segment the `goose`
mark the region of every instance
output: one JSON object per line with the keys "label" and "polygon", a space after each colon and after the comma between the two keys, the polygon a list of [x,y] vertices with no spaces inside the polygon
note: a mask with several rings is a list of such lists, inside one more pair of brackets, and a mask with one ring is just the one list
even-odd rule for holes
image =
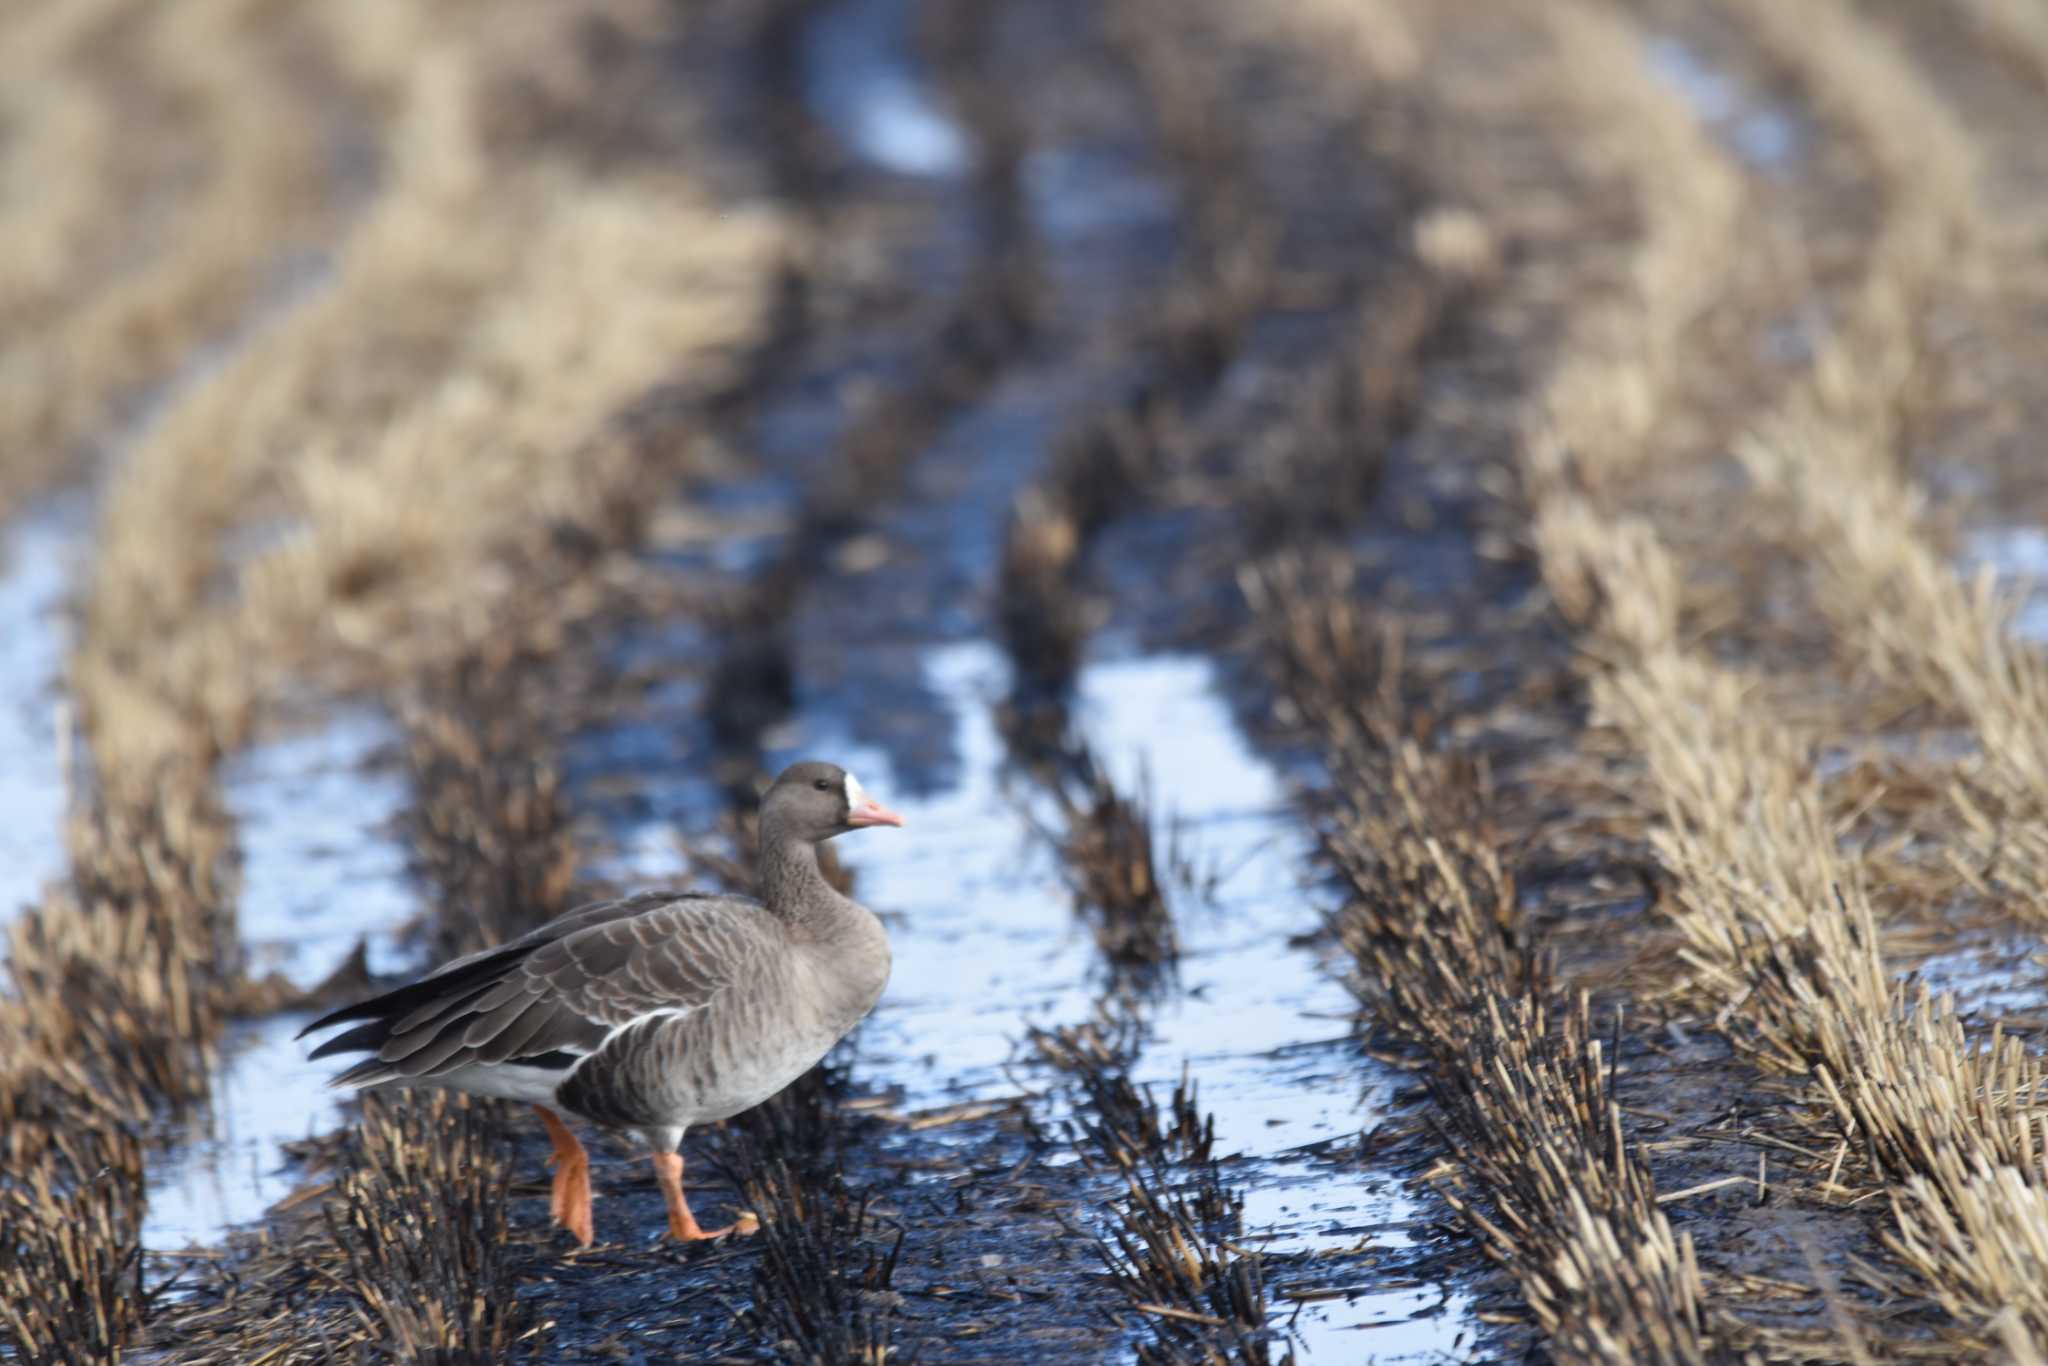
{"label": "goose", "polygon": [[759,823],[759,898],[691,892],[651,892],[578,907],[513,941],[454,960],[411,983],[327,1014],[300,1031],[300,1037],[343,1024],[354,1026],[313,1049],[310,1058],[367,1053],[329,1084],[360,1089],[434,1087],[531,1104],[553,1140],[551,1218],[587,1247],[593,1236],[588,1154],[562,1116],[643,1138],[665,1198],[670,1236],[686,1242],[723,1237],[735,1227],[700,1227],[685,1197],[680,1143],[687,1129],[735,1115],[775,1095],[816,1063],[874,1007],[888,979],[892,953],[877,916],[832,887],[819,869],[818,845],[850,830],[904,824],[837,764],[805,760],[783,770],[762,798]]}

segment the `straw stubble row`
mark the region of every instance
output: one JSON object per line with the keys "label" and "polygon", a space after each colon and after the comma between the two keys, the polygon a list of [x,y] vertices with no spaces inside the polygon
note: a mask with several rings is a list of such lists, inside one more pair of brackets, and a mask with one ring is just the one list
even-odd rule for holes
{"label": "straw stubble row", "polygon": [[1334,925],[1356,968],[1354,984],[1382,1027],[1416,1052],[1449,1142],[1441,1189],[1519,1286],[1552,1351],[1563,1361],[1705,1363],[1731,1354],[1711,1317],[1689,1237],[1676,1234],[1658,1204],[1654,1179],[1624,1130],[1606,1049],[1594,1032],[1586,998],[1563,985],[1529,935],[1483,767],[1418,733],[1397,699],[1403,683],[1398,653],[1387,650],[1347,581],[1284,560],[1245,584],[1253,606],[1273,627],[1268,649],[1293,710],[1318,744],[1329,779],[1322,844],[1348,895]]}
{"label": "straw stubble row", "polygon": [[[1909,991],[1885,970],[1870,891],[1842,831],[1829,822],[1813,761],[1822,734],[1804,733],[1770,713],[1767,674],[1719,662],[1689,642],[1680,618],[1681,569],[1656,524],[1619,515],[1580,489],[1551,480],[1546,451],[1605,440],[1553,406],[1538,410],[1529,462],[1541,562],[1561,606],[1588,633],[1605,665],[1593,677],[1594,715],[1623,734],[1644,763],[1641,799],[1661,816],[1652,844],[1672,887],[1668,917],[1684,939],[1691,991],[1735,1041],[1778,1069],[1815,1079],[1811,1097],[1832,1112],[1840,1135],[1890,1187],[1894,1221],[1887,1239],[1914,1287],[1946,1306],[1978,1347],[2048,1334],[2048,1303],[2030,1277],[2013,1274],[2042,1243],[2040,1067],[2013,1038],[1974,1038],[1946,1004]],[[1787,401],[1788,419],[1808,433],[1831,407],[1846,419],[1837,440],[1879,440],[1912,367],[1913,299],[1953,241],[1956,225],[1922,205],[1894,205],[1869,254],[1865,281],[1838,339]],[[1902,95],[1903,73],[1842,6],[1820,5],[1812,15],[1759,5],[1742,7],[1774,55],[1810,64],[1801,73],[1820,108],[1853,121],[1908,119],[1910,136],[1871,150],[1882,172],[1957,150],[1955,127]],[[1894,584],[1903,501],[1883,471],[1842,459],[1811,461],[1799,478],[1753,445],[1748,464],[1804,494],[1803,511],[1836,596],[1859,578],[1874,589]],[[1963,594],[1923,593],[1924,620],[1905,617],[1894,592],[1868,592],[1856,604],[1873,635],[1923,632],[1923,648],[1955,647],[1957,633],[1984,638]],[[1646,146],[1629,171],[1645,204],[1676,202],[1686,192],[1670,162]],[[1643,255],[1685,252],[1647,208]],[[1965,178],[1935,187],[1952,200],[1967,188],[1968,159],[1957,155],[1942,173]],[[1809,23],[1822,23],[1838,42],[1815,43]]]}

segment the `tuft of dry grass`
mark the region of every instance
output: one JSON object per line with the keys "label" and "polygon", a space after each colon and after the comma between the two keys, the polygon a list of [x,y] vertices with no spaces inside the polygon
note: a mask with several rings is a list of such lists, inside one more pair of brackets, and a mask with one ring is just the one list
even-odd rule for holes
{"label": "tuft of dry grass", "polygon": [[0,998],[0,1117],[7,1160],[0,1198],[0,1295],[11,1306],[3,1324],[28,1360],[100,1360],[116,1354],[141,1322],[140,1276],[143,1169],[138,1127],[161,1107],[202,1101],[240,951],[222,914],[223,820],[209,802],[195,802],[189,788],[165,785],[152,807],[122,813],[98,812],[77,821],[73,846],[92,855],[68,889],[55,892],[9,927],[9,991]]}
{"label": "tuft of dry grass", "polygon": [[822,1181],[815,1170],[796,1171],[783,1159],[770,1160],[750,1151],[730,1155],[749,1206],[760,1220],[755,1303],[748,1317],[781,1360],[812,1366],[884,1366],[891,1358],[895,1314],[902,1300],[890,1287],[902,1239],[900,1230],[886,1251],[875,1245],[876,1224],[864,1198],[851,1195],[835,1169]]}
{"label": "tuft of dry grass", "polygon": [[438,1092],[392,1107],[375,1097],[364,1099],[362,1120],[350,1133],[340,1174],[324,1211],[331,1237],[345,1258],[360,1335],[398,1360],[481,1364],[505,1359],[525,1314],[513,1282],[504,1206],[511,1170],[495,1108]]}
{"label": "tuft of dry grass", "polygon": [[545,728],[516,690],[519,677],[537,661],[520,651],[505,657],[474,655],[456,664],[442,683],[406,718],[407,754],[414,796],[408,819],[420,869],[444,909],[433,920],[431,940],[438,960],[506,941],[558,915],[570,906],[577,860],[559,778],[545,756],[553,749]]}
{"label": "tuft of dry grass", "polygon": [[1227,1363],[1256,1366],[1294,1360],[1291,1349],[1276,1357],[1273,1342],[1283,1334],[1270,1318],[1262,1257],[1235,1244],[1243,1200],[1225,1187],[1212,1163],[1198,1168],[1193,1190],[1173,1189],[1160,1174],[1147,1178],[1134,1171],[1127,1176],[1127,1197],[1118,1205],[1118,1225],[1104,1251],[1110,1277],[1149,1332],[1149,1339],[1137,1343],[1136,1358],[1147,1366],[1178,1366],[1182,1363]]}
{"label": "tuft of dry grass", "polygon": [[1078,671],[1095,616],[1077,588],[1077,561],[1083,546],[1081,521],[1065,503],[1037,487],[1019,494],[1011,510],[999,563],[996,611],[997,626],[1015,671],[1015,692],[1038,696],[1055,695],[1070,686]]}
{"label": "tuft of dry grass", "polygon": [[1045,787],[1060,807],[1060,827],[1043,833],[1057,850],[1077,914],[1085,921],[1113,974],[1122,982],[1147,982],[1178,961],[1179,948],[1172,910],[1162,885],[1154,839],[1154,825],[1147,798],[1120,793],[1098,761],[1082,742],[1068,736],[1045,766]]}
{"label": "tuft of dry grass", "polygon": [[1091,1150],[1121,1172],[1130,1173],[1145,1161],[1194,1167],[1213,1161],[1214,1117],[1200,1109],[1193,1080],[1186,1068],[1169,1101],[1162,1107],[1148,1088],[1134,1085],[1128,1073],[1132,1043],[1093,1021],[1083,1026],[1031,1032],[1030,1040],[1040,1058],[1080,1085],[1088,1109],[1077,1122],[1085,1161]]}
{"label": "tuft of dry grass", "polygon": [[1228,1185],[1214,1154],[1214,1116],[1201,1110],[1193,1081],[1186,1071],[1166,1107],[1129,1077],[1127,1041],[1092,1025],[1031,1034],[1038,1056],[1080,1086],[1087,1106],[1070,1127],[1083,1161],[1107,1163],[1123,1181],[1124,1195],[1114,1204],[1116,1223],[1097,1244],[1107,1273],[1146,1335],[1136,1344],[1137,1360],[1148,1363],[1242,1363],[1246,1366],[1268,1366],[1284,1333],[1271,1319],[1261,1255],[1242,1246],[1242,1196]]}
{"label": "tuft of dry grass", "polygon": [[6,1177],[0,1180],[0,1346],[18,1361],[42,1363],[94,1363],[114,1359],[141,1322],[144,1306],[140,1245],[143,1163],[142,1145],[131,1130],[88,1124],[46,1130],[50,1148],[27,1163],[10,1153]]}

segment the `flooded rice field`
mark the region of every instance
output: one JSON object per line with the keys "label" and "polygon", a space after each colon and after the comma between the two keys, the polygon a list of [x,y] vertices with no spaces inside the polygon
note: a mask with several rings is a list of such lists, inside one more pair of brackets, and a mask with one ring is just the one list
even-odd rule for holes
{"label": "flooded rice field", "polygon": [[[1942,34],[1905,4],[1424,3],[777,0],[761,5],[146,6],[91,0],[0,17],[0,548],[0,917],[0,1360],[187,1362],[2031,1362],[2048,1356],[2042,911],[2048,890],[2048,666],[2041,653],[2048,486],[2039,473],[2037,123],[2048,93],[2048,30],[2003,0],[1968,0]],[[594,1242],[555,1226],[541,1125],[510,1102],[336,1091],[298,1033],[321,1014],[594,900],[646,889],[754,891],[760,795],[787,763],[840,763],[905,821],[831,844],[825,873],[882,918],[893,970],[874,1012],[784,1093],[685,1140],[688,1199],[708,1224],[746,1211],[752,1234],[680,1244],[643,1151],[593,1131]]]}

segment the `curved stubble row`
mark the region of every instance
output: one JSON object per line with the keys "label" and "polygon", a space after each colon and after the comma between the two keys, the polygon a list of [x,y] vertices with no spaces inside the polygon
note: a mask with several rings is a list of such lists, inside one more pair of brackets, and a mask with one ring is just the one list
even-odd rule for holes
{"label": "curved stubble row", "polygon": [[[491,629],[520,589],[511,567],[563,526],[627,528],[651,458],[614,420],[659,383],[712,376],[761,324],[779,244],[772,218],[715,204],[688,176],[650,160],[597,167],[568,152],[494,143],[505,78],[527,60],[560,65],[556,28],[619,5],[587,5],[524,25],[500,21],[493,6],[368,4],[316,11],[322,44],[378,120],[384,179],[334,250],[331,274],[258,338],[176,393],[108,479],[71,673],[94,782],[72,838],[73,885],[18,922],[11,969],[17,991],[0,1003],[0,1109],[31,1122],[9,1126],[10,1144],[28,1161],[58,1162],[61,1145],[29,1142],[59,1125],[117,1133],[207,1091],[208,1055],[240,985],[228,823],[214,796],[217,764],[247,740],[280,690],[294,684],[396,693]],[[108,1350],[135,1326],[113,1299],[62,1309],[85,1318],[14,1325],[31,1357],[69,1341],[84,1353]],[[140,1187],[126,1180],[89,1182],[81,1192],[128,1210],[92,1250],[106,1267],[133,1265]],[[77,1211],[31,1199],[0,1207],[8,1247],[56,1247]],[[34,1303],[33,1265],[0,1261],[0,1298]],[[279,142],[316,136],[282,103],[265,112]],[[255,91],[286,80],[274,64],[244,76]],[[228,233],[240,269],[267,252]],[[60,327],[100,306],[87,299]]]}
{"label": "curved stubble row", "polygon": [[104,2],[44,9],[16,23],[20,81],[10,83],[9,200],[0,218],[0,307],[16,326],[0,349],[0,496],[10,503],[68,475],[115,423],[204,346],[218,342],[260,297],[292,247],[310,241],[323,217],[328,155],[324,82],[284,69],[309,47],[291,14],[267,0],[208,0],[166,9]]}
{"label": "curved stubble row", "polygon": [[1987,572],[1970,581],[1941,553],[1930,522],[1927,497],[1904,473],[1922,433],[1972,419],[1971,407],[1998,396],[1975,394],[1944,356],[1937,312],[1967,318],[1997,309],[1996,295],[2041,272],[1984,203],[1985,164],[1974,136],[1914,70],[1906,52],[1828,6],[1816,10],[1838,28],[1817,45],[1770,6],[1759,5],[1757,18],[1773,52],[1825,101],[1872,161],[1888,210],[1860,298],[1803,385],[1741,441],[1740,452],[1759,489],[1790,507],[1796,532],[1810,547],[1815,594],[1837,650],[1851,666],[1962,721],[1974,735],[1976,752],[1946,777],[1958,845],[1947,861],[1956,876],[2038,927],[2048,898],[2048,659],[2011,632],[2012,603]]}
{"label": "curved stubble row", "polygon": [[1396,697],[1404,671],[1395,652],[1361,611],[1353,585],[1284,558],[1246,583],[1247,595],[1270,631],[1266,650],[1303,729],[1314,738],[1331,781],[1321,843],[1348,896],[1335,925],[1357,972],[1356,989],[1387,1030],[1426,1058],[1424,1079],[1452,1142],[1438,1187],[1516,1282],[1553,1355],[1567,1361],[1701,1363],[1730,1355],[1710,1312],[1690,1238],[1673,1231],[1646,1163],[1624,1135],[1610,1064],[1584,999],[1559,981],[1526,931],[1504,835],[1493,826],[1493,796],[1482,769],[1413,735]]}
{"label": "curved stubble row", "polygon": [[[2041,1065],[2016,1039],[1975,1037],[1948,1007],[1893,980],[1883,964],[1870,888],[1827,811],[1813,761],[1822,733],[1803,733],[1770,709],[1767,674],[1728,667],[1688,641],[1679,614],[1685,570],[1668,551],[1666,528],[1617,514],[1584,488],[1556,482],[1546,450],[1597,448],[1605,433],[1578,430],[1554,407],[1540,414],[1529,461],[1542,567],[1558,601],[1612,663],[1594,676],[1594,712],[1628,738],[1644,764],[1643,800],[1662,817],[1652,844],[1675,889],[1669,919],[1684,938],[1692,989],[1730,1035],[1771,1066],[1814,1079],[1814,1097],[1835,1113],[1843,1154],[1853,1149],[1889,1187],[1894,1219],[1888,1241],[1912,1290],[1935,1299],[1958,1321],[1957,1350],[2015,1350],[2048,1334],[2048,1300],[2025,1269],[2048,1234]],[[1953,279],[1954,253],[1972,240],[1970,140],[1914,79],[1902,60],[1845,6],[1780,7],[1745,3],[1735,7],[1763,50],[1796,75],[1817,110],[1848,128],[1892,193],[1842,328],[1743,449],[1761,498],[1790,497],[1811,545],[1831,626],[1948,691],[1989,741],[2040,695],[2029,664],[2014,661],[1985,594],[1969,592],[1940,566],[1912,523],[1915,501],[1890,472],[1899,398],[1913,381],[1919,301]],[[1646,152],[1628,169],[1645,204],[1681,198],[1669,162]],[[1642,253],[1680,252],[1647,209]]]}

